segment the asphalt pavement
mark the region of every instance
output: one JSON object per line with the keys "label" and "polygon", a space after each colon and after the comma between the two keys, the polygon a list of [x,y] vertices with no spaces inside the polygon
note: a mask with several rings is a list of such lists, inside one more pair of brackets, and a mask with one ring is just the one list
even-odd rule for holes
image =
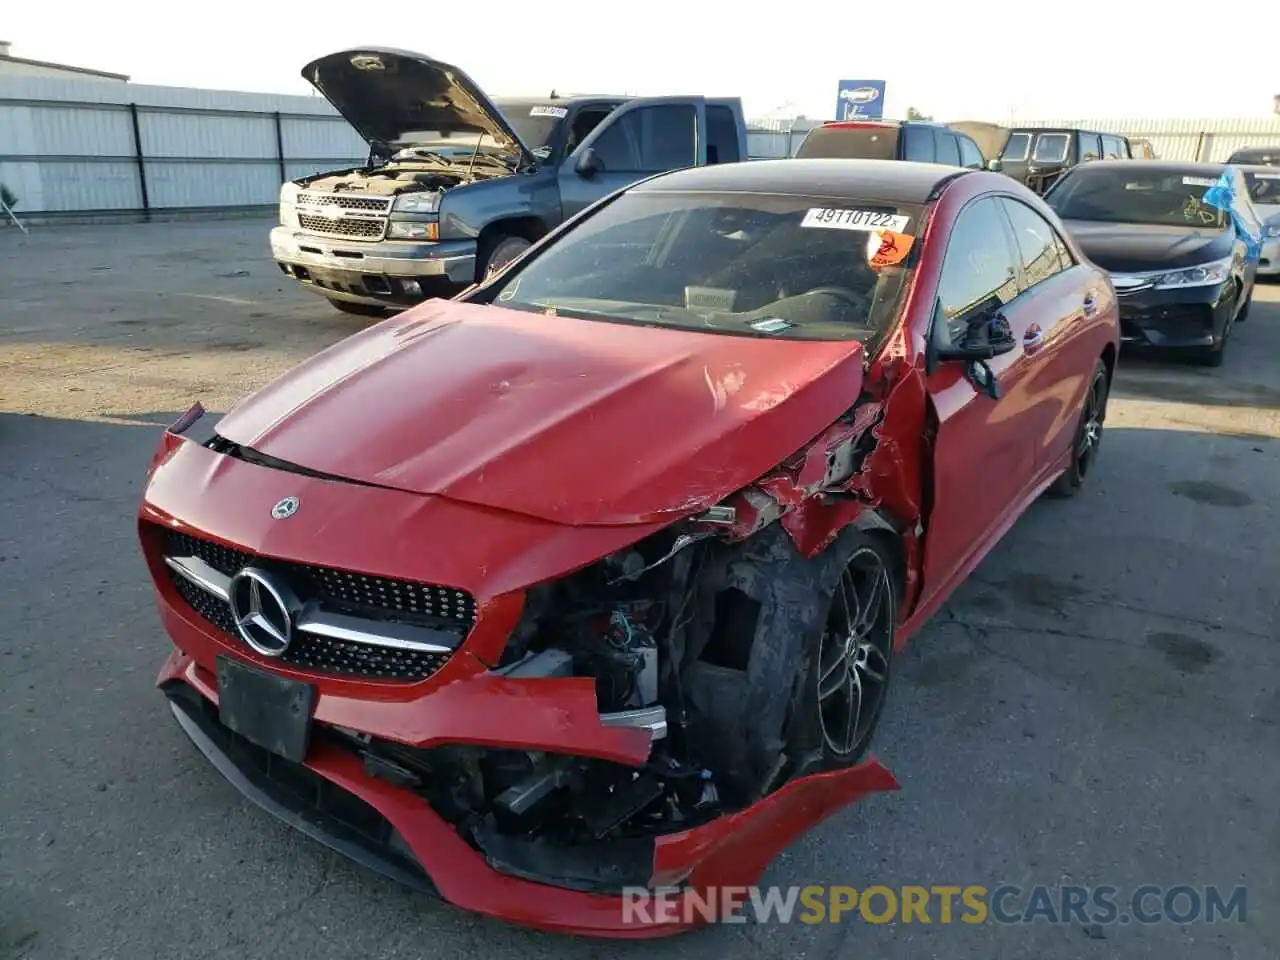
{"label": "asphalt pavement", "polygon": [[769,870],[768,883],[850,885],[1115,886],[1123,894],[1142,885],[1247,888],[1245,922],[1067,923],[874,923],[728,925],[653,944],[599,943],[532,933],[462,913],[390,884],[295,834],[246,802],[186,742],[152,683],[167,648],[134,536],[141,477],[161,426],[196,398],[216,412],[304,357],[363,326],[285,281],[268,258],[265,221],[240,221],[0,230],[0,958],[31,960],[346,958],[816,958],[1265,960],[1280,950],[1280,618],[1277,496],[1280,478],[1280,285],[1259,286],[1250,320],[1236,330],[1225,365],[1215,370],[1123,358],[1097,471],[1077,499],[1036,503],[903,655],[874,749],[903,785],[838,814],[797,843]]}

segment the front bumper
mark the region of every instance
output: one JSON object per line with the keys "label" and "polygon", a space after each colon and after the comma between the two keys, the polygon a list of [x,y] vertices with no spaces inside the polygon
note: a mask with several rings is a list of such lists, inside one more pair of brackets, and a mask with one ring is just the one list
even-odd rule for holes
{"label": "front bumper", "polygon": [[1228,295],[1230,283],[1216,286],[1168,290],[1142,290],[1128,294],[1117,291],[1122,341],[1125,346],[1162,349],[1198,349],[1213,348],[1220,342],[1234,304]]}
{"label": "front bumper", "polygon": [[322,295],[333,299],[383,306],[409,306],[424,299],[422,286],[441,283],[468,285],[474,281],[476,246],[475,240],[457,240],[432,243],[384,240],[375,243],[347,241],[304,233],[288,226],[276,226],[270,233],[272,254],[282,271]]}
{"label": "front bumper", "polygon": [[[357,754],[325,739],[313,743],[304,764],[292,764],[246,742],[216,721],[216,687],[191,658],[176,650],[164,665],[158,679],[183,730],[217,769],[252,802],[314,839],[389,878],[437,896],[457,907],[516,924],[552,932],[630,939],[646,939],[673,935],[708,921],[701,904],[720,902],[710,890],[755,885],[774,858],[806,831],[841,808],[870,793],[898,789],[896,779],[872,758],[845,770],[796,779],[752,806],[695,828],[657,837],[653,842],[647,885],[652,890],[678,888],[674,908],[638,912],[628,908],[627,897],[569,890],[502,871],[473,846],[418,793],[369,774]],[[570,724],[544,746],[566,750],[576,733]],[[470,717],[492,710],[493,704],[482,691],[471,698]],[[686,909],[681,900],[698,904]]]}

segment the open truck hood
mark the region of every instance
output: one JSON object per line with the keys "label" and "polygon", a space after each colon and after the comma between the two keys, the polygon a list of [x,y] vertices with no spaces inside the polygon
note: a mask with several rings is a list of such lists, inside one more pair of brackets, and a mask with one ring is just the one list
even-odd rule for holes
{"label": "open truck hood", "polygon": [[413,52],[373,47],[345,50],[322,57],[304,66],[302,74],[372,146],[413,145],[415,133],[430,131],[448,135],[489,135],[506,151],[523,162],[533,162],[533,155],[488,96],[459,68]]}
{"label": "open truck hood", "polygon": [[778,340],[558,317],[461,302],[432,301],[333,345],[254,394],[217,424],[220,436],[271,457],[327,475],[461,501],[571,525],[649,523],[696,513],[755,480],[821,432],[859,399],[864,353],[859,343]]}

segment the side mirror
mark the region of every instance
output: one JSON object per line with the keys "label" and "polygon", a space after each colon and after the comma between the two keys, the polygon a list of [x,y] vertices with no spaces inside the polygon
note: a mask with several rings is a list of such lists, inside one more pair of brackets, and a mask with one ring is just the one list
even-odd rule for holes
{"label": "side mirror", "polygon": [[992,158],[987,162],[986,167],[990,172],[1001,172],[1003,168],[1002,160],[998,158]]}
{"label": "side mirror", "polygon": [[602,171],[604,166],[593,148],[588,147],[579,154],[575,164],[575,172],[580,176],[588,178]]}
{"label": "side mirror", "polygon": [[986,361],[1012,351],[1017,344],[1009,324],[1001,312],[983,313],[975,317],[968,323],[963,339],[959,342],[938,348],[937,357],[940,361],[957,360],[966,363],[966,377],[976,389],[994,399],[999,399],[1001,395],[997,379]]}

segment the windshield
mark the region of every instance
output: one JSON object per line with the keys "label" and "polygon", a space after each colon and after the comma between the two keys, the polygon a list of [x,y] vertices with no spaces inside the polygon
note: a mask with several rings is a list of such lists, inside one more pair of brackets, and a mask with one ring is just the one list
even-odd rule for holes
{"label": "windshield", "polygon": [[1066,160],[1070,139],[1069,134],[1053,133],[1051,134],[1041,134],[1037,139],[1033,156],[1033,160],[1044,163],[1059,163]]}
{"label": "windshield", "polygon": [[495,103],[508,124],[536,156],[538,149],[551,146],[563,120],[567,117],[568,111],[566,107],[534,101],[510,101],[502,100]]}
{"label": "windshield", "polygon": [[838,158],[891,160],[896,158],[899,128],[892,126],[849,127],[830,125],[815,127],[805,138],[796,154],[797,158]]}
{"label": "windshield", "polygon": [[1280,167],[1274,171],[1256,172],[1243,171],[1251,201],[1256,204],[1269,206],[1280,205]]}
{"label": "windshield", "polygon": [[[796,339],[847,340],[877,343],[894,318],[907,269],[902,264],[913,243],[909,235],[918,229],[922,208],[856,200],[739,194],[670,193],[647,190],[625,194],[595,213],[491,290],[497,303],[505,307],[586,318],[730,334]],[[875,269],[870,262],[876,253],[885,265]],[[884,238],[875,229],[897,231]]]}
{"label": "windshield", "polygon": [[1227,225],[1227,213],[1203,203],[1205,192],[1217,182],[1218,175],[1195,175],[1150,169],[1147,164],[1120,164],[1114,167],[1100,167],[1090,163],[1074,168],[1044,199],[1064,219],[1221,229]]}
{"label": "windshield", "polygon": [[1009,138],[1001,154],[1002,159],[1015,162],[1024,161],[1028,158],[1031,140],[1031,136],[1026,133],[1012,133]]}

